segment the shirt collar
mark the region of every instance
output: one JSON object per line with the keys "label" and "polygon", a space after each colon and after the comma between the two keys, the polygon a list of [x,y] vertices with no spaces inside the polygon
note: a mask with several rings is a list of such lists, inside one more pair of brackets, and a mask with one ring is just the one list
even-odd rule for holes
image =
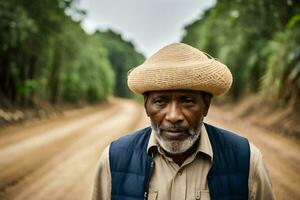
{"label": "shirt collar", "polygon": [[[213,157],[213,153],[212,148],[208,135],[207,131],[203,123],[201,127],[200,141],[197,148],[197,152],[195,153],[201,152],[207,155],[211,158],[212,161]],[[147,148],[147,151],[148,155],[153,155],[153,154],[155,150],[161,154],[164,155],[164,153],[158,143],[155,135],[155,131],[152,129],[150,137]]]}

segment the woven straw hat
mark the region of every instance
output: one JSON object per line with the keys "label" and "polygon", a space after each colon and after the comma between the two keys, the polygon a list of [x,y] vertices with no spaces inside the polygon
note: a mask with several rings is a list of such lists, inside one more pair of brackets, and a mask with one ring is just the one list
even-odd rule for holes
{"label": "woven straw hat", "polygon": [[232,75],[227,66],[218,61],[197,49],[186,44],[180,43],[173,43],[161,49],[149,58],[142,64],[130,71],[128,77],[128,86],[134,93],[141,94],[148,91],[175,90],[183,89],[186,90],[194,90],[208,92],[215,96],[220,95],[228,91],[232,83]]}

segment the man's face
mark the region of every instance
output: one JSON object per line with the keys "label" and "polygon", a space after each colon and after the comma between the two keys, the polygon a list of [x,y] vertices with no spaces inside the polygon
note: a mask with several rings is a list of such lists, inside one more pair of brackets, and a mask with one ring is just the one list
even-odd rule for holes
{"label": "man's face", "polygon": [[179,154],[185,152],[192,147],[194,143],[198,140],[204,116],[206,116],[210,103],[211,96],[207,94],[198,91],[182,90],[176,90],[172,91],[152,91],[147,94],[145,98],[145,108],[147,113],[151,120],[152,127],[155,131],[158,142],[164,150],[171,154]]}

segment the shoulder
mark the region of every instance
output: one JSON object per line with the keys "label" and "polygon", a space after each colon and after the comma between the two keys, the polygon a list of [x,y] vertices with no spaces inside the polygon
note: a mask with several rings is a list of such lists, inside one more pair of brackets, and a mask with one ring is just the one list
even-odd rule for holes
{"label": "shoulder", "polygon": [[254,145],[254,144],[250,142],[251,159],[253,162],[253,163],[257,163],[258,161],[263,159],[262,153],[261,152],[259,148]]}
{"label": "shoulder", "polygon": [[97,165],[97,169],[98,173],[101,172],[108,172],[107,169],[109,169],[109,151],[110,145],[108,145],[103,151],[99,159],[98,160]]}
{"label": "shoulder", "polygon": [[139,155],[141,153],[146,152],[147,147],[148,143],[151,133],[151,129],[152,128],[148,127],[144,129],[143,129],[133,132],[114,141],[110,144],[109,152],[109,156],[110,164],[114,166],[115,163],[118,163],[118,165],[121,165],[120,163],[124,163],[122,165],[125,165],[129,163],[130,159],[134,157]]}
{"label": "shoulder", "polygon": [[145,128],[132,133],[118,139],[114,141],[110,144],[109,154],[109,158],[110,168],[112,172],[123,172],[120,174],[124,174],[126,172],[135,172],[142,167],[136,164],[145,161],[147,161],[148,157],[146,149],[147,149],[148,142],[151,134],[151,128]]}

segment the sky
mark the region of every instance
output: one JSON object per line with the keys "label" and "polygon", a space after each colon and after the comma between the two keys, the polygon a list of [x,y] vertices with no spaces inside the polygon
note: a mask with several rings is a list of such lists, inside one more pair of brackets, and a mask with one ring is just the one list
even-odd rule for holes
{"label": "sky", "polygon": [[135,46],[136,50],[148,57],[154,53],[163,46],[173,42],[179,42],[184,32],[184,27],[187,25],[200,18],[204,11],[215,4],[215,0],[77,0],[75,6],[81,9],[84,9],[87,13],[82,22],[82,26],[87,33],[92,33],[98,29],[103,30],[111,29],[122,34],[123,38],[132,42]]}

